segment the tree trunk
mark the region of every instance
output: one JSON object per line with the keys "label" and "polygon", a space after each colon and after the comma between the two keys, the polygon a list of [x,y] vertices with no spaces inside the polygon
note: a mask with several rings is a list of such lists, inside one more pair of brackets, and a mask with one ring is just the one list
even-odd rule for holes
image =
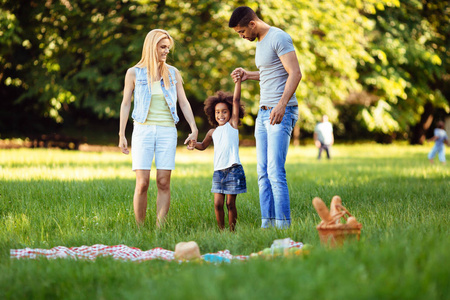
{"label": "tree trunk", "polygon": [[429,128],[430,127],[433,120],[433,114],[434,108],[432,103],[428,102],[427,102],[424,107],[424,112],[422,113],[420,121],[412,128],[411,136],[410,140],[410,144],[413,145],[423,144],[426,138],[425,133],[426,135],[426,132]]}

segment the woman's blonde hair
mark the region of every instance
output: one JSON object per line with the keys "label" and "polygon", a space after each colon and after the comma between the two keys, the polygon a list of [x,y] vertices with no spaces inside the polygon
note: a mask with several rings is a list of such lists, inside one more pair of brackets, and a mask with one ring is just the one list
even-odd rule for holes
{"label": "woman's blonde hair", "polygon": [[[166,38],[169,39],[171,49],[174,45],[174,40],[167,31],[160,29],[152,29],[147,35],[144,42],[142,53],[142,57],[140,61],[135,65],[140,68],[147,67],[147,78],[150,88],[153,81],[159,80],[158,75],[158,71],[163,80],[166,87],[170,87],[171,77],[167,63],[160,63],[158,60],[157,44],[162,40]],[[176,79],[172,78],[172,82]]]}

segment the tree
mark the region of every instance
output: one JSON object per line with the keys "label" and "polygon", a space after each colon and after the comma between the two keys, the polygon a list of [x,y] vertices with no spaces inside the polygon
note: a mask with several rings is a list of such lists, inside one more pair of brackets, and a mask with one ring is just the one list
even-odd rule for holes
{"label": "tree", "polygon": [[[448,85],[449,62],[449,15],[444,11],[448,5],[449,1],[425,1],[407,0],[401,2],[399,6],[391,7],[378,5],[376,14],[364,14],[376,22],[375,30],[366,34],[370,40],[369,50],[374,59],[372,63],[360,65],[358,69],[364,90],[377,97],[376,101],[370,102],[361,112],[362,117],[369,130],[383,133],[389,135],[397,132],[409,138],[412,143],[422,143],[424,138],[424,132],[432,119],[433,109],[437,107],[444,109],[449,113],[448,91],[444,91]],[[408,135],[412,127],[412,134]]]}
{"label": "tree", "polygon": [[[238,52],[233,33],[227,26],[228,12],[232,6],[216,2],[199,0],[185,3],[177,1],[125,1],[107,0],[99,2],[94,0],[32,2],[20,0],[14,2],[2,0],[1,5],[1,23],[7,30],[2,30],[0,60],[0,85],[11,108],[27,107],[22,113],[51,119],[62,124],[66,115],[82,111],[103,119],[118,116],[125,71],[139,60],[145,35],[153,28],[166,28],[174,37],[176,45],[169,58],[183,74],[186,92],[195,106],[202,108],[202,101],[219,89],[232,90],[232,81],[229,76],[230,68],[250,58],[244,59],[246,46]],[[9,129],[9,121],[1,126]]]}
{"label": "tree", "polygon": [[[0,91],[6,110],[0,111],[0,130],[5,133],[26,123],[42,125],[36,131],[46,131],[50,123],[68,126],[67,121],[92,118],[106,120],[118,117],[125,72],[139,60],[145,35],[153,28],[166,28],[175,39],[176,44],[167,62],[176,66],[182,73],[186,91],[200,126],[204,123],[203,101],[218,90],[233,91],[233,83],[229,75],[233,69],[240,66],[255,70],[254,59],[255,44],[240,39],[228,25],[229,17],[236,6],[249,4],[268,24],[282,28],[292,36],[304,77],[296,92],[299,100],[300,120],[296,128],[297,137],[300,130],[311,132],[322,114],[328,114],[338,133],[360,129],[391,136],[395,133],[405,136],[414,125],[419,136],[436,108],[449,109],[448,101],[449,61],[448,45],[449,27],[448,1],[429,0],[422,2],[415,0],[374,0],[322,1],[292,0],[224,1],[196,0],[187,1],[165,0],[80,0],[14,1],[0,0]],[[259,83],[250,81],[244,83],[242,99],[246,105],[247,113],[243,123],[251,127],[259,104]]]}

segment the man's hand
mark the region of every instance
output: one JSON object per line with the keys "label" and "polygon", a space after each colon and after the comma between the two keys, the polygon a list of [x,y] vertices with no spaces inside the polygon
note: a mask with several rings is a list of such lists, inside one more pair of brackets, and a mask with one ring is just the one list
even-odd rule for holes
{"label": "man's hand", "polygon": [[272,110],[269,117],[271,125],[280,124],[282,121],[284,114],[285,114],[286,106],[280,103],[278,103]]}

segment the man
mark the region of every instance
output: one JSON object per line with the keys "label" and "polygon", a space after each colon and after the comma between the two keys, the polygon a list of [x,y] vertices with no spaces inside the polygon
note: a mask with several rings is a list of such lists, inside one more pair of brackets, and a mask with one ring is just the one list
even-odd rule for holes
{"label": "man", "polygon": [[298,103],[295,95],[295,91],[302,77],[299,65],[291,37],[285,32],[278,28],[271,26],[259,19],[252,9],[243,5],[235,9],[229,21],[229,27],[234,29],[241,37],[250,41],[258,40],[256,47],[255,61],[258,71],[248,71],[242,68],[235,69],[231,74],[234,79],[241,75],[242,80],[260,80],[260,107],[256,121],[255,132],[257,155],[257,169],[262,222],[261,228],[268,228],[274,226],[281,228],[287,228],[291,225],[289,192],[286,179],[285,164],[292,131],[298,118]]}
{"label": "man", "polygon": [[328,120],[328,116],[323,114],[322,118],[322,122],[317,123],[314,130],[314,139],[316,147],[319,149],[318,158],[320,161],[321,157],[322,151],[325,150],[327,155],[327,158],[330,159],[330,149],[334,142],[334,138],[332,124]]}

